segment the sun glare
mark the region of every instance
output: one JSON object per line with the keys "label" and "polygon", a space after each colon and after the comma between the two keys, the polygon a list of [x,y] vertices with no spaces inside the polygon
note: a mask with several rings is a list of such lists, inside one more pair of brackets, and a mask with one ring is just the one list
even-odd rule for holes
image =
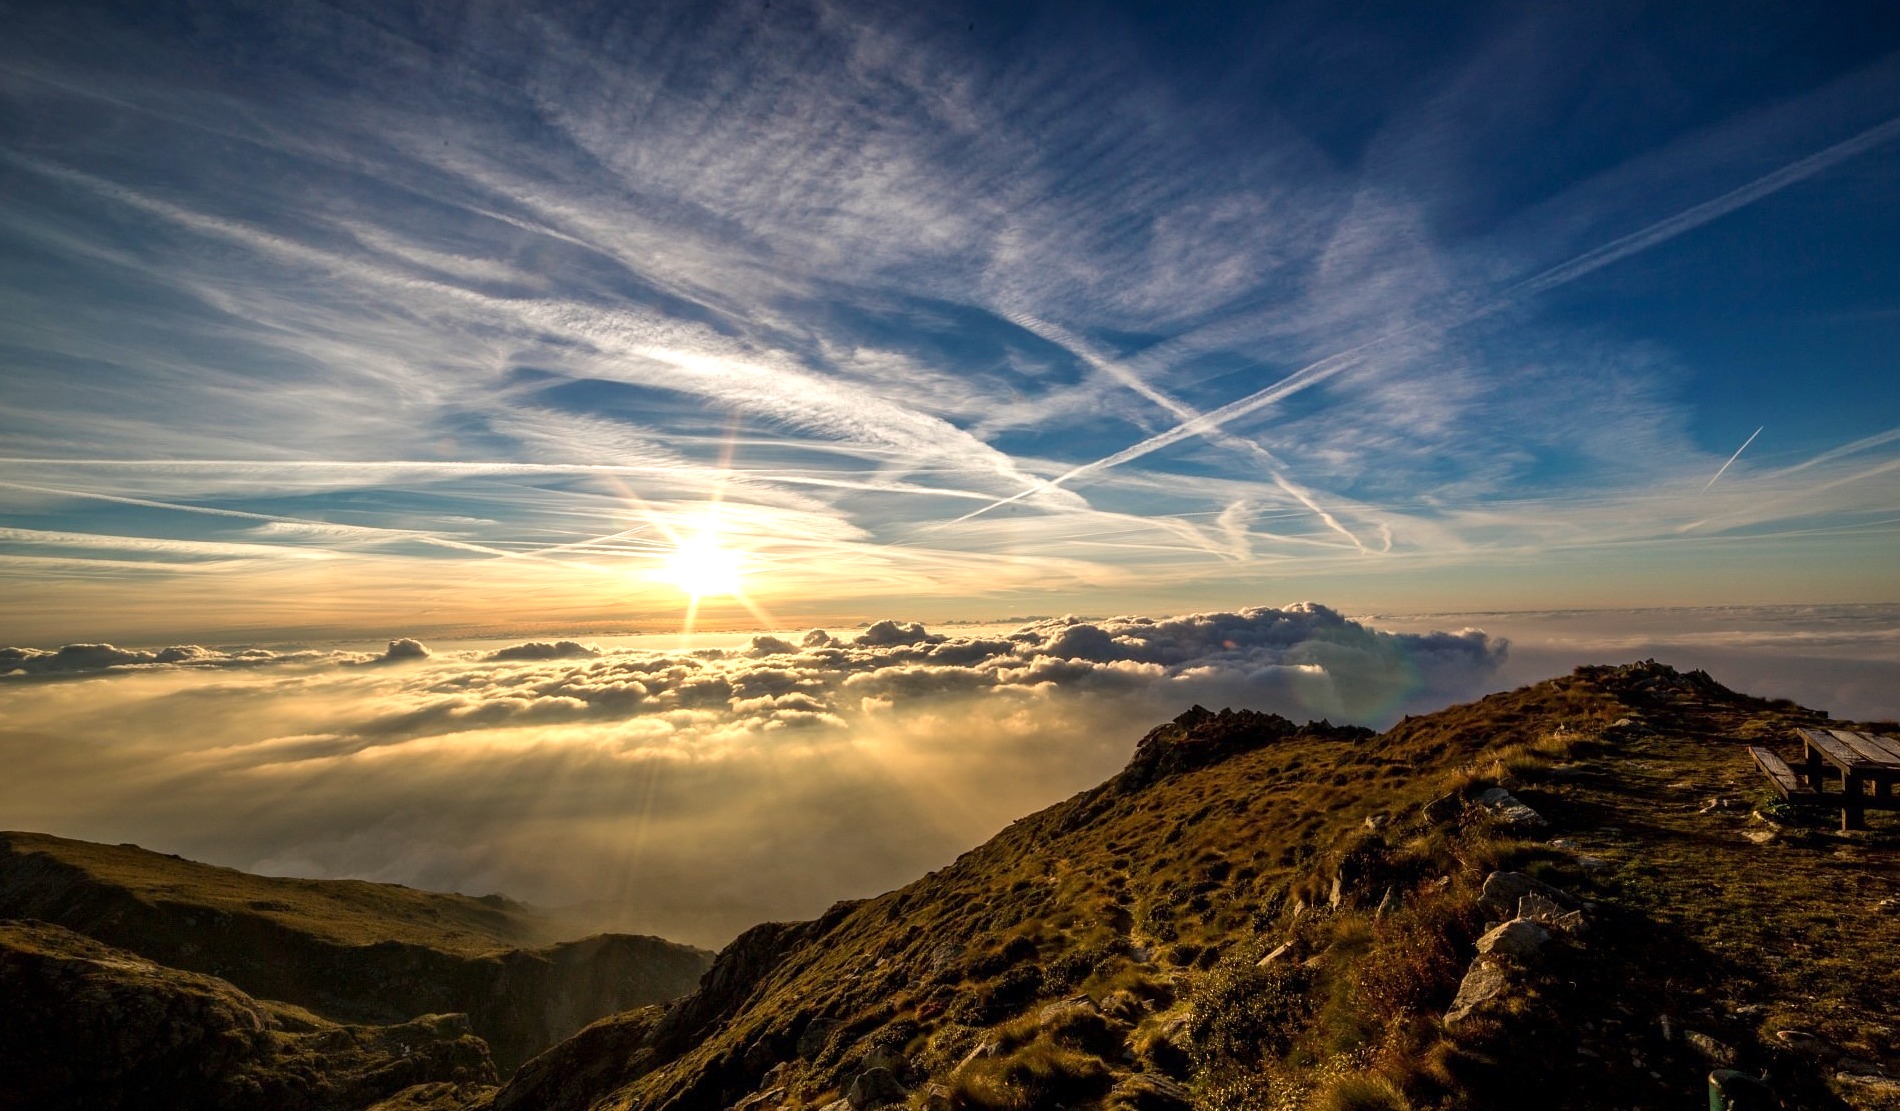
{"label": "sun glare", "polygon": [[715,535],[706,532],[680,542],[676,549],[666,559],[659,577],[673,584],[682,592],[695,599],[712,596],[738,595],[742,577],[740,553],[721,547]]}

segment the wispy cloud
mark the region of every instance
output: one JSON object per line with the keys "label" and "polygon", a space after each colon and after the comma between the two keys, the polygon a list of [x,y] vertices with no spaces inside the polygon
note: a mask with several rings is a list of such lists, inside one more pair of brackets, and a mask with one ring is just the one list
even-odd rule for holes
{"label": "wispy cloud", "polygon": [[[41,11],[0,54],[13,129],[0,142],[11,202],[0,218],[0,311],[9,369],[0,392],[0,505],[9,526],[93,540],[10,548],[1,572],[52,636],[53,596],[104,616],[162,574],[200,575],[177,544],[277,546],[326,556],[366,597],[394,597],[402,580],[480,585],[497,625],[545,610],[633,624],[681,603],[652,577],[674,530],[719,507],[788,603],[821,613],[928,595],[948,614],[1017,610],[1016,592],[1044,590],[1079,608],[1138,589],[1171,608],[1249,597],[1378,567],[1398,578],[1582,548],[1828,533],[1837,556],[1885,526],[1893,442],[1865,423],[1777,422],[1776,450],[1692,498],[1738,436],[1713,352],[1694,347],[1706,283],[1678,282],[1648,310],[1583,321],[1563,305],[1667,257],[1730,273],[1763,219],[1803,223],[1777,208],[1810,190],[1836,190],[1835,220],[1869,220],[1900,129],[1900,75],[1879,59],[1815,65],[1816,82],[1691,107],[1595,93],[1596,67],[1633,63],[1609,14],[1543,14],[1430,44],[1420,77],[1308,98],[1259,75],[1332,88],[1291,36],[1263,30],[1255,62],[1186,63],[1126,12],[1076,23],[1051,10],[972,20],[832,4],[466,9],[452,35],[410,13],[291,1],[261,39],[214,3],[191,32]],[[231,557],[229,614],[314,611],[282,593],[290,572]],[[1551,115],[1570,102],[1638,123],[1624,137],[1590,119],[1574,143]],[[1325,31],[1348,56],[1390,31],[1374,21]],[[1794,295],[1762,273],[1764,303]],[[378,628],[428,617],[407,606]],[[1698,587],[1657,573],[1655,591]]]}

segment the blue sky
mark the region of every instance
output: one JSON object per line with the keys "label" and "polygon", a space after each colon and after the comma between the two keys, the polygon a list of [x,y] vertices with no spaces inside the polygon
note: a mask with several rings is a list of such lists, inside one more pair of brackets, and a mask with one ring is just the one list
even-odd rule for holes
{"label": "blue sky", "polygon": [[[1893,601],[1900,571],[1900,21],[1882,4],[1506,6],[1170,6],[287,3],[15,6],[0,64],[0,613],[20,641],[657,627],[691,604],[708,624],[1182,610],[1316,598],[1342,607],[1461,608]],[[737,596],[681,570],[712,552],[737,565]]]}

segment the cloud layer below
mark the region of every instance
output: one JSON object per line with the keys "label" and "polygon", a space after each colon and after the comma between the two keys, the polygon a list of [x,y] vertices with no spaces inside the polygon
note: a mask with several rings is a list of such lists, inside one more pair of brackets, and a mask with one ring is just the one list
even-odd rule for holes
{"label": "cloud layer below", "polygon": [[0,792],[11,822],[75,836],[132,841],[271,873],[373,878],[470,891],[497,889],[547,904],[590,904],[606,921],[712,944],[757,920],[813,913],[838,897],[873,893],[941,864],[1012,819],[1113,774],[1144,730],[1192,704],[1257,706],[1295,717],[1376,724],[1487,689],[1506,658],[1506,645],[1478,631],[1385,633],[1308,604],[1169,618],[1060,619],[947,633],[889,620],[841,636],[817,630],[686,652],[562,641],[438,651],[400,640],[381,653],[174,648],[138,652],[94,645],[2,654],[0,751],[16,771]]}

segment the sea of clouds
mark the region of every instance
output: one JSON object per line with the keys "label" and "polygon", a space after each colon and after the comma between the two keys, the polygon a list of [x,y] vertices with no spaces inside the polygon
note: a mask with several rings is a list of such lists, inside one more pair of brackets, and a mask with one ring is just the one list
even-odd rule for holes
{"label": "sea of clouds", "polygon": [[1375,725],[1493,689],[1507,645],[1481,631],[1382,632],[1317,604],[1168,617],[1063,618],[945,632],[891,620],[841,634],[815,630],[699,649],[544,640],[438,652],[407,638],[380,652],[90,646],[0,650],[0,803],[16,826],[95,840],[126,841],[270,874],[359,877],[477,893],[497,890],[611,925],[712,945],[757,921],[811,915],[838,898],[874,894],[943,864],[1017,817],[1113,775],[1144,731],[1197,702]]}

